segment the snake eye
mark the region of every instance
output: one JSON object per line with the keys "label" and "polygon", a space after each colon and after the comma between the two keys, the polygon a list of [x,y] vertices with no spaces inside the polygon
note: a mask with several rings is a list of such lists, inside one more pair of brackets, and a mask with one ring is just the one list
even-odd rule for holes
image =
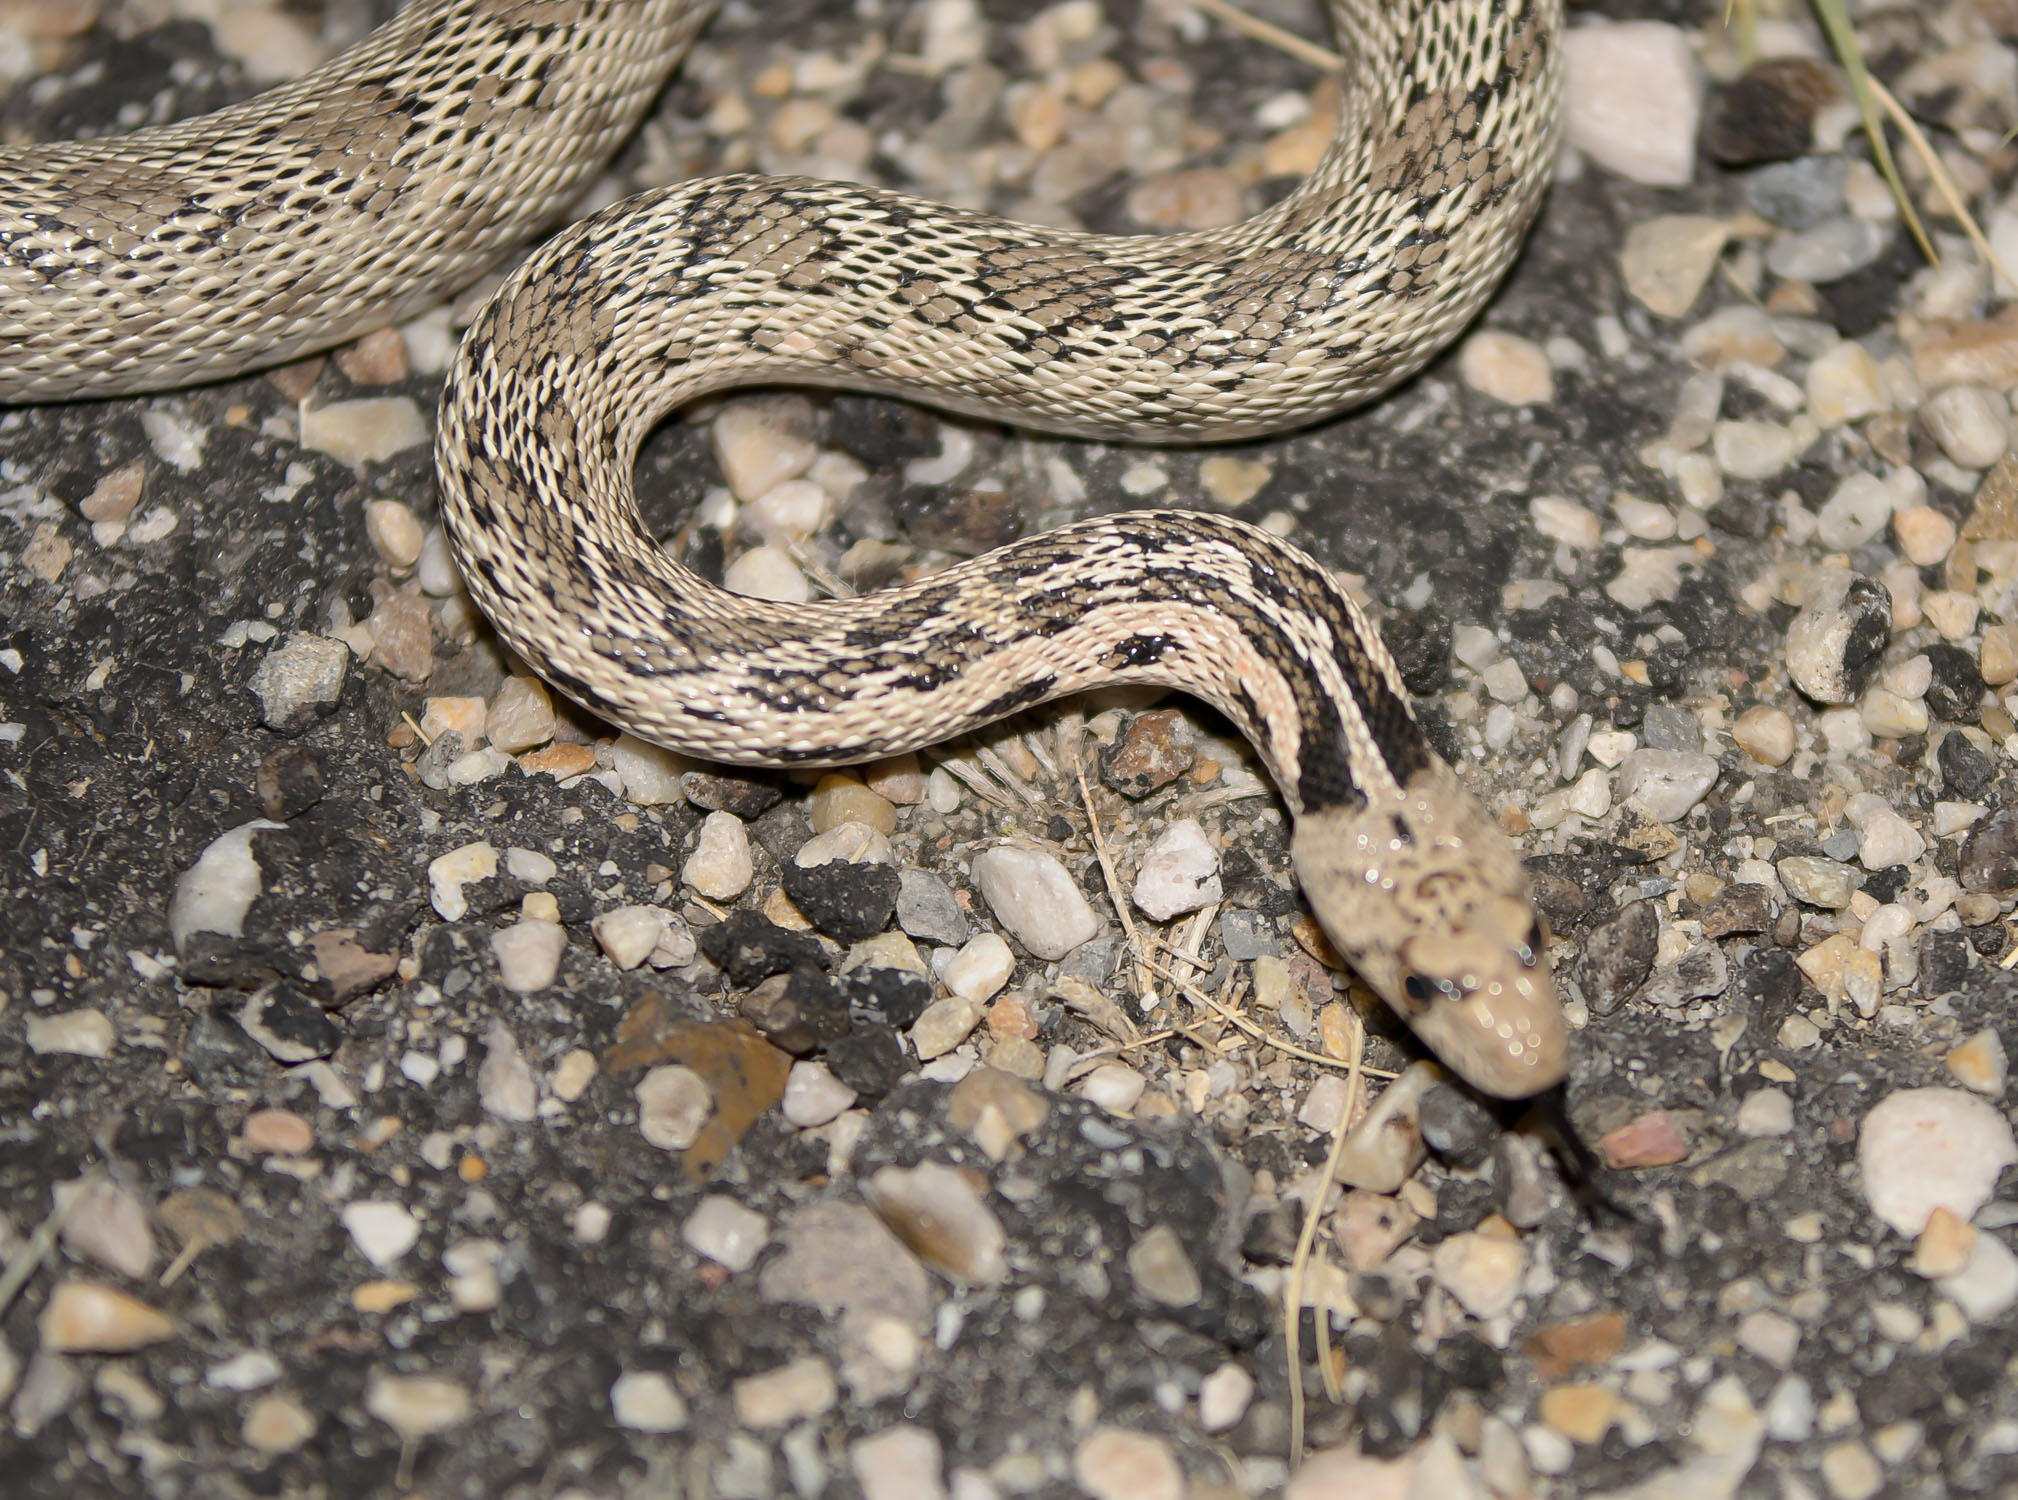
{"label": "snake eye", "polygon": [[1530,968],[1535,966],[1543,949],[1543,939],[1541,926],[1538,920],[1531,924],[1524,941],[1517,953],[1523,965]]}
{"label": "snake eye", "polygon": [[1419,1005],[1428,1005],[1436,992],[1431,983],[1418,974],[1411,973],[1405,977],[1403,984],[1404,992],[1411,1001]]}

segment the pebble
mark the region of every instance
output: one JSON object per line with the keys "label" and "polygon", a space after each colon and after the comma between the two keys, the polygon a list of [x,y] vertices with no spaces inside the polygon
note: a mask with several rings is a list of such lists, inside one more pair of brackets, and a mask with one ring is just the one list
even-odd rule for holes
{"label": "pebble", "polygon": [[1620,1416],[1621,1400],[1615,1393],[1596,1383],[1575,1382],[1552,1387],[1543,1393],[1538,1408],[1539,1417],[1552,1430],[1575,1443],[1590,1445],[1600,1442]]}
{"label": "pebble", "polygon": [[1508,1233],[1474,1231],[1453,1235],[1435,1246],[1431,1253],[1431,1277],[1476,1319],[1489,1320],[1510,1311],[1519,1294],[1527,1260],[1521,1242]]}
{"label": "pebble", "polygon": [[491,932],[489,942],[498,965],[499,981],[504,988],[516,994],[531,994],[546,988],[555,981],[566,946],[566,931],[556,921],[522,920],[507,927]]}
{"label": "pebble", "polygon": [[668,1433],[682,1430],[688,1422],[688,1409],[684,1399],[667,1376],[657,1371],[639,1371],[622,1374],[614,1383],[610,1392],[612,1415],[619,1426],[635,1431],[651,1433]]}
{"label": "pebble", "polygon": [[1897,1091],[1878,1103],[1864,1119],[1859,1140],[1859,1165],[1863,1189],[1877,1216],[1902,1235],[1918,1236],[1935,1208],[1945,1208],[1966,1222],[1990,1199],[2001,1171],[2018,1160],[2010,1125],[1993,1105],[1958,1089],[1921,1088]]}
{"label": "pebble", "polygon": [[531,677],[515,675],[507,678],[490,701],[486,714],[485,732],[493,747],[513,756],[546,743],[553,738],[556,722],[551,696],[543,683]]}
{"label": "pebble", "polygon": [[893,866],[896,861],[895,850],[887,836],[863,822],[843,821],[808,840],[794,853],[791,864],[800,870],[813,869],[827,864]]}
{"label": "pebble", "polygon": [[1863,218],[1845,215],[1775,241],[1765,251],[1766,268],[1782,279],[1817,286],[1837,282],[1874,263],[1883,254],[1892,234],[1890,228]]}
{"label": "pebble", "polygon": [[666,1151],[682,1151],[693,1145],[713,1109],[713,1099],[705,1081],[693,1070],[677,1064],[657,1066],[648,1071],[636,1086],[635,1095],[639,1110],[639,1132],[649,1144]]}
{"label": "pebble", "polygon": [[1078,1093],[1112,1114],[1126,1116],[1133,1111],[1145,1092],[1146,1080],[1141,1073],[1124,1063],[1108,1062],[1093,1069],[1078,1085]]}
{"label": "pebble", "polygon": [[1933,395],[1919,409],[1919,421],[1952,462],[1965,469],[1986,469],[2004,455],[2009,445],[2011,410],[2000,394],[1974,385],[1954,385]]}
{"label": "pebble", "polygon": [[1793,754],[1796,744],[1796,732],[1792,718],[1780,709],[1756,704],[1742,713],[1733,725],[1732,738],[1755,762],[1771,767],[1783,765]]}
{"label": "pebble", "polygon": [[367,1412],[409,1441],[443,1432],[462,1424],[473,1414],[474,1405],[468,1390],[459,1383],[442,1377],[389,1375],[374,1371],[368,1382],[364,1404]]}
{"label": "pebble", "polygon": [[1196,1305],[1203,1293],[1202,1283],[1178,1233],[1167,1225],[1157,1225],[1138,1237],[1128,1251],[1126,1262],[1130,1276],[1137,1289],[1152,1301],[1172,1308]]}
{"label": "pebble", "polygon": [[1892,519],[1895,536],[1902,555],[1917,567],[1931,567],[1943,561],[1953,549],[1957,538],[1956,524],[1940,511],[1920,504],[1896,513]]}
{"label": "pebble", "polygon": [[979,1003],[956,994],[932,1003],[920,1014],[910,1030],[912,1044],[921,1060],[928,1061],[950,1052],[963,1043],[979,1023],[981,1016]]}
{"label": "pebble", "polygon": [[783,549],[812,535],[825,523],[831,502],[825,490],[808,479],[791,479],[778,485],[748,503],[741,517],[771,545]]}
{"label": "pebble", "polygon": [[379,1270],[389,1269],[410,1251],[419,1239],[421,1224],[404,1205],[394,1200],[360,1200],[345,1205],[340,1214],[341,1221],[359,1251]]}
{"label": "pebble", "polygon": [[1839,483],[1818,513],[1817,535],[1826,546],[1834,550],[1853,550],[1878,536],[1893,519],[1893,497],[1883,480],[1874,475],[1859,472],[1848,475]]}
{"label": "pebble", "polygon": [[1981,605],[1974,595],[1958,590],[1934,590],[1925,594],[1920,601],[1922,610],[1927,620],[1946,641],[1961,642],[1975,631]]}
{"label": "pebble", "polygon": [[1855,700],[1890,640],[1892,601],[1882,583],[1832,567],[1819,580],[1813,597],[1788,627],[1786,649],[1786,668],[1798,687],[1811,698],[1826,704],[1846,704]]}
{"label": "pebble", "polygon": [[937,876],[923,870],[905,869],[900,871],[900,890],[896,911],[897,924],[911,937],[951,947],[966,943],[972,929],[952,890]]}
{"label": "pebble", "polygon": [[1937,1279],[1934,1284],[1941,1293],[1953,1300],[1971,1322],[1978,1324],[1990,1323],[2002,1317],[2018,1300],[2018,1258],[1995,1234],[1977,1233],[1968,1261],[1958,1272]]}
{"label": "pebble", "polygon": [[1438,1083],[1426,1090],[1419,1104],[1419,1125],[1425,1145],[1442,1159],[1464,1168],[1478,1167],[1485,1161],[1501,1131],[1495,1117],[1467,1092],[1448,1084]]}
{"label": "pebble", "polygon": [[730,812],[712,812],[702,821],[693,853],[682,863],[681,881],[706,898],[718,901],[729,901],[747,889],[754,876],[754,860],[745,823]]}
{"label": "pebble", "polygon": [[883,1167],[862,1184],[865,1196],[888,1226],[923,1262],[960,1283],[971,1285],[997,1284],[1007,1277],[1006,1237],[1000,1223],[963,1171],[929,1160],[913,1168]]}
{"label": "pebble", "polygon": [[257,1452],[277,1456],[295,1451],[309,1441],[318,1429],[318,1419],[294,1396],[282,1393],[269,1393],[254,1400],[248,1408],[240,1428],[240,1439]]}
{"label": "pebble", "polygon": [[1417,1117],[1422,1096],[1442,1075],[1433,1064],[1417,1063],[1410,1066],[1383,1091],[1340,1148],[1338,1180],[1345,1185],[1387,1195],[1398,1191],[1421,1161],[1425,1150]]}
{"label": "pebble", "polygon": [[1720,469],[1729,477],[1747,480],[1767,480],[1779,475],[1808,449],[1820,433],[1812,419],[1802,414],[1786,425],[1764,420],[1720,420],[1712,430],[1712,450]]}
{"label": "pebble", "polygon": [[1185,1500],[1185,1475],[1163,1438],[1122,1427],[1097,1427],[1082,1440],[1072,1455],[1072,1477],[1093,1500]]}
{"label": "pebble", "polygon": [[794,1064],[787,1079],[782,1105],[783,1113],[789,1122],[803,1130],[829,1123],[853,1105],[857,1097],[856,1091],[837,1079],[824,1064],[816,1061],[802,1060]]}
{"label": "pebble", "polygon": [[1811,417],[1824,429],[1843,426],[1883,412],[1889,408],[1877,358],[1860,343],[1847,339],[1810,362],[1805,378],[1806,407]]}
{"label": "pebble", "polygon": [[725,1195],[713,1194],[704,1198],[682,1226],[681,1237],[697,1253],[736,1273],[748,1269],[769,1242],[769,1225],[762,1215]]}
{"label": "pebble", "polygon": [[830,773],[822,776],[807,803],[807,816],[816,833],[825,834],[847,823],[864,824],[885,836],[896,828],[896,809],[890,802],[851,776]]}
{"label": "pebble", "polygon": [[71,1278],[57,1284],[36,1323],[41,1349],[51,1353],[127,1353],[176,1337],[175,1323],[166,1313],[117,1288],[100,1283]]}
{"label": "pebble", "polygon": [[1495,400],[1514,406],[1548,404],[1554,397],[1553,374],[1546,351],[1535,341],[1502,330],[1483,329],[1465,340],[1458,354],[1459,377],[1471,388]]}
{"label": "pebble", "polygon": [[1196,751],[1184,716],[1176,710],[1160,710],[1137,714],[1129,723],[1112,750],[1101,758],[1102,779],[1123,795],[1137,800],[1171,783],[1196,763]]}
{"label": "pebble", "polygon": [[730,490],[738,500],[751,501],[784,482],[806,473],[820,453],[816,440],[817,420],[812,403],[803,397],[787,395],[735,399],[722,405],[710,427],[717,459]]}
{"label": "pebble", "polygon": [[1953,385],[1972,384],[2000,391],[2018,383],[2018,306],[2008,306],[1989,320],[1936,326],[1912,344],[1914,373],[1923,388],[1935,392]]}
{"label": "pebble", "polygon": [[746,597],[788,604],[804,604],[812,598],[811,582],[791,554],[769,545],[760,545],[746,550],[727,566],[723,575],[723,585],[729,592]]}
{"label": "pebble", "polygon": [[515,1036],[502,1022],[493,1021],[484,1036],[485,1056],[477,1075],[479,1100],[487,1112],[499,1119],[522,1123],[534,1118],[538,1097],[536,1083]]}
{"label": "pebble", "polygon": [[1842,212],[1847,165],[1842,156],[1823,156],[1802,156],[1764,166],[1743,176],[1746,201],[1753,210],[1783,228],[1797,231],[1811,228]]}
{"label": "pebble", "polygon": [[971,874],[977,888],[1001,924],[1037,958],[1048,961],[1060,960],[1098,934],[1100,923],[1062,863],[1048,853],[1003,844],[983,851],[972,859]]}
{"label": "pebble", "polygon": [[1691,214],[1662,215],[1636,223],[1628,230],[1620,260],[1621,274],[1629,292],[1658,316],[1676,320],[1687,314],[1716,265],[1730,237],[1730,225],[1723,219]]}
{"label": "pebble", "polygon": [[304,408],[299,414],[299,441],[302,447],[327,454],[354,468],[384,462],[400,453],[427,443],[433,434],[419,404],[408,396],[357,399]]}
{"label": "pebble", "polygon": [[593,935],[605,954],[619,969],[630,970],[641,966],[656,950],[666,929],[666,913],[657,907],[630,905],[599,914],[592,924]]}
{"label": "pebble", "polygon": [[1991,1098],[2001,1097],[2008,1081],[2008,1058],[2001,1037],[1995,1029],[1986,1028],[1975,1033],[1947,1054],[1944,1064],[1951,1076],[1971,1090]]}
{"label": "pebble", "polygon": [[1679,596],[1683,578],[1682,568],[1701,561],[1691,547],[1677,546],[1661,548],[1624,548],[1620,555],[1620,572],[1604,586],[1606,594],[1624,609],[1637,612],[1657,603],[1671,602]]}
{"label": "pebble", "polygon": [[1680,822],[1702,800],[1716,780],[1720,769],[1714,758],[1704,754],[1643,748],[1631,753],[1620,766],[1618,788],[1620,798],[1635,797],[1651,816],[1664,823]]}
{"label": "pebble", "polygon": [[269,1107],[248,1114],[241,1127],[240,1139],[247,1148],[257,1153],[287,1156],[303,1156],[313,1147],[315,1140],[313,1129],[309,1122],[290,1110]]}
{"label": "pebble", "polygon": [[1143,856],[1131,894],[1136,906],[1155,921],[1164,922],[1223,900],[1223,892],[1218,874],[1218,858],[1200,824],[1194,819],[1183,819],[1169,826]]}
{"label": "pebble", "polygon": [[1958,856],[1957,879],[1964,890],[1971,892],[2001,892],[2018,888],[2018,808],[2000,808],[1989,816],[1976,822],[1963,840]]}
{"label": "pebble", "polygon": [[682,776],[692,768],[692,763],[677,753],[625,734],[619,736],[610,749],[611,766],[618,776],[627,800],[639,806],[672,805],[682,801]]}
{"label": "pebble", "polygon": [[1015,960],[1008,943],[997,934],[983,933],[974,937],[953,954],[939,971],[939,977],[954,996],[977,1005],[984,1003],[1000,992],[1014,972]]}
{"label": "pebble", "polygon": [[1634,900],[1610,918],[1590,929],[1580,960],[1580,975],[1591,1011],[1598,1016],[1611,1015],[1638,990],[1650,974],[1657,955],[1660,922],[1653,903]]}
{"label": "pebble", "polygon": [[152,1269],[156,1248],[149,1226],[147,1208],[138,1198],[111,1180],[103,1177],[58,1183],[53,1190],[54,1206],[64,1216],[60,1242],[71,1252],[130,1279],[144,1281]]}
{"label": "pebble", "polygon": [[1737,1112],[1735,1123],[1740,1134],[1756,1138],[1783,1136],[1792,1130],[1794,1122],[1791,1098],[1781,1089],[1769,1087],[1755,1090],[1747,1096]]}
{"label": "pebble", "polygon": [[871,791],[897,805],[914,805],[926,802],[928,795],[928,780],[914,752],[907,752],[869,765],[863,769],[863,779]]}
{"label": "pebble", "polygon": [[1583,25],[1566,33],[1560,43],[1565,72],[1563,117],[1566,142],[1606,169],[1648,186],[1681,186],[1691,182],[1701,101],[1699,76],[1686,34],[1673,25],[1655,21]]}
{"label": "pebble", "polygon": [[[939,1438],[932,1431],[912,1423],[899,1422],[854,1442],[849,1451],[849,1463],[864,1500],[950,1500],[942,1478],[943,1460]],[[992,1500],[997,1493],[992,1485],[978,1494],[965,1493],[957,1483],[953,1500]]]}
{"label": "pebble", "polygon": [[101,1009],[87,1008],[76,1010],[27,1016],[25,1024],[25,1039],[30,1051],[38,1055],[71,1055],[98,1058],[111,1057],[115,1044],[115,1034],[111,1021]]}
{"label": "pebble", "polygon": [[1845,808],[1845,817],[1861,834],[1859,857],[1866,870],[1877,871],[1917,862],[1925,852],[1925,839],[1881,797],[1873,793],[1862,793],[1849,799]]}
{"label": "pebble", "polygon": [[282,645],[268,652],[248,679],[247,686],[260,701],[262,722],[279,733],[298,733],[337,704],[346,681],[352,652],[342,641],[300,631],[289,633]]}
{"label": "pebble", "polygon": [[1607,1165],[1618,1170],[1670,1165],[1685,1160],[1689,1151],[1688,1144],[1672,1116],[1667,1111],[1650,1111],[1601,1136],[1596,1144]]}
{"label": "pebble", "polygon": [[1865,1446],[1854,1439],[1846,1439],[1826,1447],[1821,1456],[1819,1470],[1833,1500],[1870,1500],[1883,1489],[1884,1478],[1881,1466]]}

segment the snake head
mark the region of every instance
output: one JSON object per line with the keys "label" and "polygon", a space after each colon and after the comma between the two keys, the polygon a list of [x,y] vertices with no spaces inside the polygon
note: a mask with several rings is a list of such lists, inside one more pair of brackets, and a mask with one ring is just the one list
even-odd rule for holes
{"label": "snake head", "polygon": [[1339,806],[1310,810],[1297,819],[1291,853],[1299,879],[1326,934],[1372,988],[1402,1016],[1439,1058],[1482,1092],[1508,1098],[1528,1097],[1560,1082],[1566,1070],[1566,1032],[1525,873],[1510,844],[1442,761],[1433,759],[1404,785],[1355,807]]}

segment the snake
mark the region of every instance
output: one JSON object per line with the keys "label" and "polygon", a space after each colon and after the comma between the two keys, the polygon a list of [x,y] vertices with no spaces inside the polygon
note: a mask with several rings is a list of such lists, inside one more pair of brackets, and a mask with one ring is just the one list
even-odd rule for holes
{"label": "snake", "polygon": [[[435,426],[441,516],[470,594],[514,652],[564,695],[636,737],[714,762],[775,766],[847,765],[917,749],[1097,684],[1148,683],[1204,699],[1252,740],[1291,813],[1290,863],[1329,942],[1453,1072],[1487,1094],[1523,1099],[1566,1076],[1567,1029],[1526,872],[1509,840],[1425,738],[1395,660],[1339,578],[1287,541],[1230,515],[1122,510],[1033,536],[896,587],[791,605],[728,593],[675,561],[640,519],[631,476],[641,441],[671,413],[698,398],[744,385],[817,385],[900,397],[1038,432],[1163,444],[1206,444],[1301,428],[1380,395],[1417,372],[1476,317],[1517,254],[1556,152],[1562,0],[1329,0],[1345,64],[1335,137],[1307,181],[1255,217],[1215,230],[1124,237],[1022,224],[873,187],[744,173],[651,190],[571,224],[521,262],[472,320],[456,352]],[[556,219],[630,134],[712,8],[712,0],[415,0],[322,68],[217,113],[106,139],[11,146],[0,152],[0,403],[37,403],[169,390],[278,364],[403,319],[471,282]]]}

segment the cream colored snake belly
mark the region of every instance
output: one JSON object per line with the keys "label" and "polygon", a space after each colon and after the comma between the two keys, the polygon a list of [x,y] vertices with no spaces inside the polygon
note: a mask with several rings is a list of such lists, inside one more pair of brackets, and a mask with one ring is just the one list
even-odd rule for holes
{"label": "cream colored snake belly", "polygon": [[[1116,238],[1025,226],[874,189],[797,179],[727,176],[646,194],[570,227],[515,272],[469,328],[451,375],[436,436],[443,514],[471,592],[512,648],[569,696],[642,737],[707,758],[749,764],[840,764],[918,747],[1069,692],[1114,681],[1167,684],[1212,702],[1255,741],[1295,817],[1293,863],[1335,944],[1450,1065],[1483,1090],[1519,1097],[1553,1085],[1564,1072],[1564,1032],[1521,865],[1492,822],[1422,739],[1397,670],[1370,624],[1328,572],[1273,535],[1228,518],[1171,511],[1112,514],[1028,540],[898,589],[793,607],[726,594],[675,563],[642,527],[630,476],[643,437],[683,401],[737,384],[799,382],[891,393],[1033,429],[1154,442],[1210,442],[1304,425],[1412,375],[1476,314],[1516,252],[1553,158],[1559,0],[1332,0],[1351,70],[1334,145],[1308,183],[1266,212],[1224,231]],[[111,141],[32,147],[0,158],[0,401],[41,401],[160,389],[276,363],[401,317],[465,283],[554,215],[632,127],[709,9],[708,0],[420,0],[330,66],[231,111]]]}

